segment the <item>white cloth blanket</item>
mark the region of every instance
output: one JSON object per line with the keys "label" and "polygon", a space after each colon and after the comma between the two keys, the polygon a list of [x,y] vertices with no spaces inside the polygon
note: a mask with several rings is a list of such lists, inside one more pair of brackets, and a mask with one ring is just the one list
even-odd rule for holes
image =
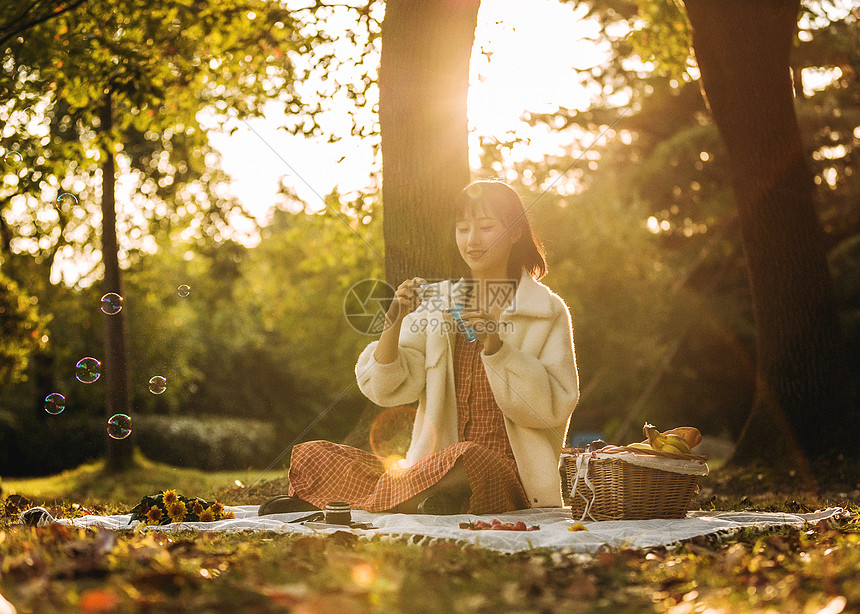
{"label": "white cloth blanket", "polygon": [[[843,508],[835,507],[806,514],[747,512],[719,512],[691,511],[685,519],[584,522],[585,531],[568,531],[574,522],[569,508],[540,508],[483,516],[469,514],[444,516],[373,513],[356,510],[351,513],[354,522],[371,522],[375,528],[366,530],[339,528],[331,525],[310,527],[289,522],[308,516],[309,512],[257,516],[257,506],[229,507],[237,518],[208,523],[176,523],[160,526],[146,526],[141,529],[168,532],[187,530],[210,531],[268,531],[309,535],[331,533],[346,530],[364,537],[381,536],[410,538],[419,543],[438,539],[463,541],[498,552],[511,553],[536,548],[547,548],[582,553],[594,553],[602,547],[641,549],[660,546],[669,546],[696,536],[729,532],[745,527],[765,527],[781,525],[801,526],[844,514]],[[76,527],[102,527],[114,530],[135,529],[139,523],[130,523],[130,515],[106,516],[88,516],[72,519],[57,519],[56,522]],[[460,522],[480,520],[489,521],[493,518],[506,522],[524,521],[528,526],[540,526],[538,531],[515,531],[471,530],[458,528]]]}

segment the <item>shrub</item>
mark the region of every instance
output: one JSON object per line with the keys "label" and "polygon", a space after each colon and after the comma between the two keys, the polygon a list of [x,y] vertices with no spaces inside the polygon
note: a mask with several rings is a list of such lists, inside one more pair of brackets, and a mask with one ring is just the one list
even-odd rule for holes
{"label": "shrub", "polygon": [[282,451],[285,445],[278,436],[272,424],[257,420],[217,417],[191,417],[143,416],[136,419],[137,445],[146,457],[164,463],[211,470],[268,466]]}
{"label": "shrub", "polygon": [[[264,468],[277,458],[287,445],[272,424],[257,420],[216,417],[199,417],[135,416],[133,426],[134,442],[146,457],[161,463],[207,470],[222,470],[238,468]],[[96,459],[104,454],[106,441],[104,421],[91,416],[35,417],[25,418],[0,410],[0,474],[7,476],[30,476],[54,474]]]}

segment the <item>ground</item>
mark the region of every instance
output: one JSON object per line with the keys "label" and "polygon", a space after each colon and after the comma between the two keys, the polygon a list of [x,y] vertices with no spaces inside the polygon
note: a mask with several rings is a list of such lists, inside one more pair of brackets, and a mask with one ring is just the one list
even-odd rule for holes
{"label": "ground", "polygon": [[286,489],[284,479],[254,481],[260,474],[251,471],[216,474],[170,468],[140,459],[139,467],[125,474],[110,474],[98,463],[42,480],[4,480],[0,512],[0,593],[21,612],[297,612],[301,613],[430,612],[758,612],[860,613],[860,492],[856,464],[833,462],[824,480],[754,468],[720,468],[703,481],[694,507],[722,510],[734,509],[808,511],[837,504],[848,512],[840,519],[800,528],[743,531],[730,536],[696,538],[675,549],[609,550],[591,556],[543,549],[508,556],[446,541],[420,547],[405,541],[362,540],[343,532],[326,537],[301,537],[273,534],[161,534],[78,530],[56,525],[42,528],[25,527],[15,523],[20,506],[44,505],[60,516],[127,511],[142,496],[170,486],[187,495],[214,496],[227,503],[255,503]]}

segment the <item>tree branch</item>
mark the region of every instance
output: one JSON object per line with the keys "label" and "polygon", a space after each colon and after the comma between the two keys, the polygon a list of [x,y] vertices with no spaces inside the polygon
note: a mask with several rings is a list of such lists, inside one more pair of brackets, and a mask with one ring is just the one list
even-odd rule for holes
{"label": "tree branch", "polygon": [[357,12],[360,18],[365,16],[370,21],[379,24],[378,20],[370,19],[370,12],[372,6],[377,0],[367,0],[365,5],[356,6],[345,3],[328,3],[321,0],[316,0],[313,5],[294,9],[290,9],[290,13],[297,13],[307,11],[311,11],[315,12],[320,9],[329,8],[344,8],[353,10]]}
{"label": "tree branch", "polygon": [[72,0],[72,2],[64,7],[56,7],[52,12],[36,18],[22,24],[15,25],[17,21],[24,17],[28,13],[38,4],[38,0],[23,12],[18,19],[0,28],[0,47],[3,47],[10,40],[16,36],[34,27],[75,9],[89,0]]}

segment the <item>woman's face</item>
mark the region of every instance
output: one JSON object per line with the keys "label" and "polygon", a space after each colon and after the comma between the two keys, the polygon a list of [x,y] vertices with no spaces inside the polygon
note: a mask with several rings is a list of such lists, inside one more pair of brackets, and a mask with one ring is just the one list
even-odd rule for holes
{"label": "woman's face", "polygon": [[498,275],[502,278],[507,277],[507,263],[511,247],[517,238],[514,229],[508,230],[507,226],[499,219],[490,213],[482,211],[474,211],[468,218],[458,219],[456,225],[455,236],[458,249],[461,256],[473,274],[485,274]]}

